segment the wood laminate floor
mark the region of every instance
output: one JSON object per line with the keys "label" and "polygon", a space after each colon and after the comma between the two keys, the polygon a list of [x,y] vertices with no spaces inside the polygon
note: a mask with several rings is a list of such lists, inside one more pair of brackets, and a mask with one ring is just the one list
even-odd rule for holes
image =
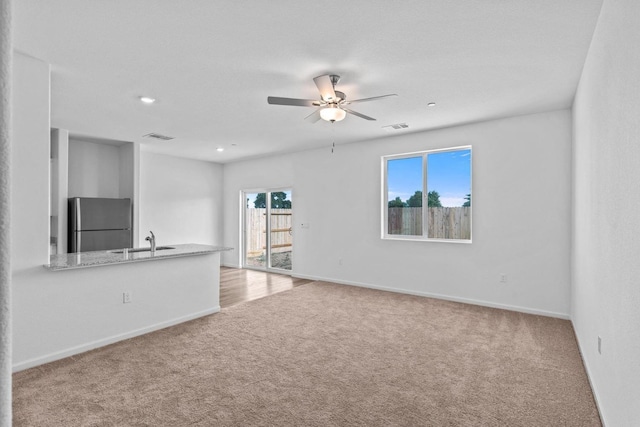
{"label": "wood laminate floor", "polygon": [[220,304],[222,308],[257,299],[276,293],[288,290],[298,286],[312,282],[312,280],[298,278],[294,278],[288,275],[277,274],[247,269],[240,269],[221,266],[220,271],[221,276],[220,285]]}

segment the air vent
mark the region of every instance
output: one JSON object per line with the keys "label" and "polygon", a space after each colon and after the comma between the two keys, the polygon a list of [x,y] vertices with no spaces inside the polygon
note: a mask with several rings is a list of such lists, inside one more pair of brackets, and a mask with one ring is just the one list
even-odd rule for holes
{"label": "air vent", "polygon": [[386,131],[390,131],[395,130],[405,129],[409,127],[406,123],[398,123],[393,125],[383,126],[383,127]]}
{"label": "air vent", "polygon": [[174,139],[174,137],[172,137],[155,133],[150,133],[142,136],[145,138],[149,138],[167,141],[170,140]]}

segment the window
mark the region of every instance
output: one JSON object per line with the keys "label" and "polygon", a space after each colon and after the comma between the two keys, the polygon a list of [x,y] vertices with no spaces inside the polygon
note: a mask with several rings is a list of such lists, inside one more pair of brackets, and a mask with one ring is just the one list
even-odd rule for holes
{"label": "window", "polygon": [[383,180],[382,238],[392,239],[471,242],[471,171],[472,151],[470,146],[446,149],[388,156],[382,157]]}

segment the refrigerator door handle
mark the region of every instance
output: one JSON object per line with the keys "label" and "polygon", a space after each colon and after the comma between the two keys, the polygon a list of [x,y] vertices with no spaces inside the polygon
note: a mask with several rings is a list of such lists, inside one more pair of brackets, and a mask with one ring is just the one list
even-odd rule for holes
{"label": "refrigerator door handle", "polygon": [[[75,205],[76,226],[76,230],[82,230],[81,222],[81,203],[77,199]],[[74,252],[78,252],[82,249],[81,241],[82,237],[82,233],[78,232],[75,232],[75,244],[74,249],[73,247]]]}
{"label": "refrigerator door handle", "polygon": [[78,230],[82,230],[81,217],[81,204],[78,199],[75,205],[76,225],[75,229]]}

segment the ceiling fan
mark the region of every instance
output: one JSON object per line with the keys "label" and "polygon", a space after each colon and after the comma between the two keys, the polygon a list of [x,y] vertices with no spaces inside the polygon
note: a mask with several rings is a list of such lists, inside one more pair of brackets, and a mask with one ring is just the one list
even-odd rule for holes
{"label": "ceiling fan", "polygon": [[269,104],[294,106],[316,107],[318,108],[304,119],[314,123],[321,119],[331,122],[341,121],[345,118],[347,113],[368,120],[375,121],[375,119],[344,107],[350,104],[358,102],[362,102],[385,98],[393,96],[397,96],[397,94],[391,94],[349,101],[343,92],[335,90],[335,85],[340,81],[340,76],[327,74],[315,77],[314,81],[320,93],[320,100],[315,100],[275,97],[269,96],[267,100]]}

